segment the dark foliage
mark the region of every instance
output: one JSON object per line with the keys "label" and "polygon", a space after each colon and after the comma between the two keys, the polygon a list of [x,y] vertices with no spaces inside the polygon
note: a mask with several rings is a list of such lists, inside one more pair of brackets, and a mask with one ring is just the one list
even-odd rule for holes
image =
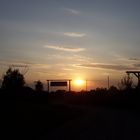
{"label": "dark foliage", "polygon": [[39,80],[35,82],[35,90],[39,92],[43,91],[44,90],[43,83]]}
{"label": "dark foliage", "polygon": [[119,87],[121,90],[126,89],[124,90],[129,90],[133,88],[133,81],[132,77],[129,76],[131,75],[128,75],[124,76],[121,80],[119,84]]}
{"label": "dark foliage", "polygon": [[11,70],[13,69],[9,68],[6,72],[7,73],[3,76],[2,87],[1,86],[2,89],[11,90],[21,89],[24,85],[25,83],[24,76],[20,73],[18,69]]}

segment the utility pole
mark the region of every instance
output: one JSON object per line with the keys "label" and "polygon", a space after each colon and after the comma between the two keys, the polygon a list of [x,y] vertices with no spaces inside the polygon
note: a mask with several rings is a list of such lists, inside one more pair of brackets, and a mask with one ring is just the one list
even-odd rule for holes
{"label": "utility pole", "polygon": [[108,90],[110,86],[110,80],[109,75],[107,79],[108,79]]}

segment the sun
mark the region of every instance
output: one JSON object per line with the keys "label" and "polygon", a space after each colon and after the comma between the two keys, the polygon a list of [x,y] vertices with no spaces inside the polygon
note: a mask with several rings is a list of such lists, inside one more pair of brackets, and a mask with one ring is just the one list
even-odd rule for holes
{"label": "sun", "polygon": [[78,79],[76,80],[75,81],[75,85],[80,86],[82,86],[84,84],[84,80]]}

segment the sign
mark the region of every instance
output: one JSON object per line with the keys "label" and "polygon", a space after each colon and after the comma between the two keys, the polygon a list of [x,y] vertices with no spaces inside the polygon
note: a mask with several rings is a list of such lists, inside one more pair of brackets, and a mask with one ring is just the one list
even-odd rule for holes
{"label": "sign", "polygon": [[67,82],[65,81],[66,82],[62,82],[58,81],[60,82],[50,82],[50,86],[67,86]]}

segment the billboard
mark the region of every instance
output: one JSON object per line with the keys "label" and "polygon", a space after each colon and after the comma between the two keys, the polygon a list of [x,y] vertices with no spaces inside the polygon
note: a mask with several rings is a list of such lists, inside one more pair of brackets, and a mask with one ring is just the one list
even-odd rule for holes
{"label": "billboard", "polygon": [[67,82],[66,81],[62,82],[58,81],[60,82],[50,82],[50,86],[67,86]]}

